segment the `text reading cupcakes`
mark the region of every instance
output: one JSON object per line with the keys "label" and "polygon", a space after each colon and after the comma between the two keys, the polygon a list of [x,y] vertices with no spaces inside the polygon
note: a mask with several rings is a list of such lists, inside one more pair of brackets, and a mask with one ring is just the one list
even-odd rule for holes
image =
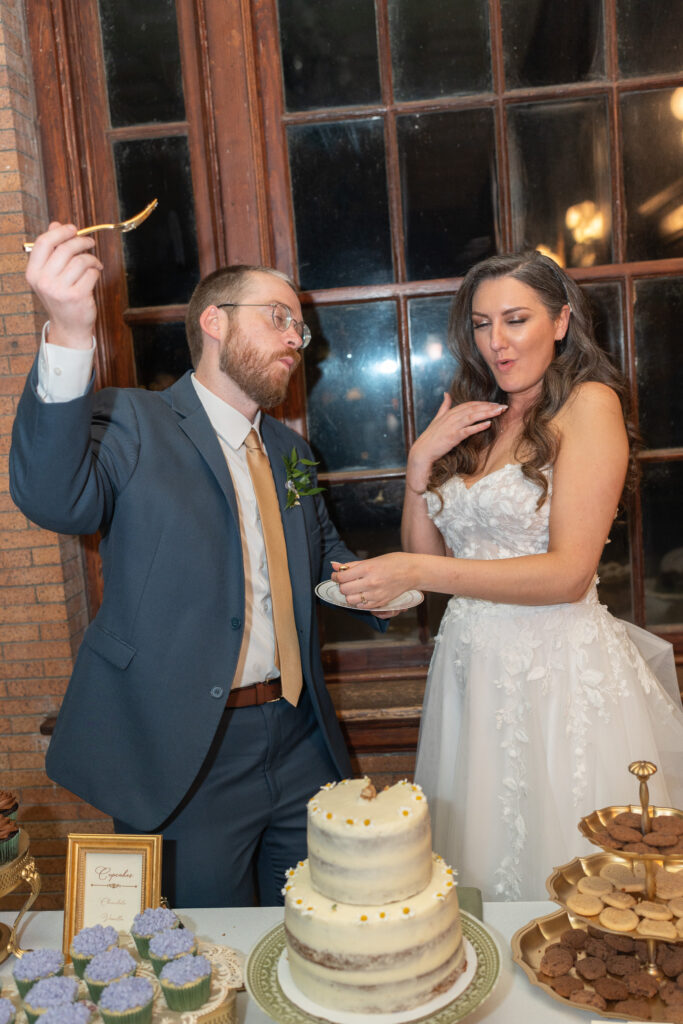
{"label": "text reading cupcakes", "polygon": [[153,935],[149,941],[149,959],[157,977],[165,965],[170,962],[188,954],[195,954],[197,950],[195,935],[187,929],[174,928],[162,931]]}
{"label": "text reading cupcakes", "polygon": [[164,996],[170,1009],[178,1011],[189,1011],[198,1009],[209,998],[211,978],[211,965],[208,959],[201,955],[186,955],[167,964],[160,973],[159,979]]}
{"label": "text reading cupcakes", "polygon": [[34,1024],[48,1009],[67,1003],[73,1003],[77,997],[78,987],[78,979],[74,977],[53,976],[38,981],[31,987],[24,997],[24,1010],[29,1024]]}
{"label": "text reading cupcakes", "polygon": [[95,955],[86,967],[83,976],[93,1001],[98,1002],[104,988],[111,983],[133,975],[136,969],[136,962],[132,956],[127,950],[120,948],[114,948]]}
{"label": "text reading cupcakes", "polygon": [[140,956],[147,959],[149,942],[150,938],[155,934],[166,929],[177,928],[180,923],[175,913],[167,908],[160,907],[156,908],[148,908],[135,916],[130,930]]}
{"label": "text reading cupcakes", "polygon": [[23,998],[31,987],[39,980],[63,974],[64,958],[61,952],[51,949],[38,949],[24,953],[22,957],[14,966],[12,973],[19,995]]}
{"label": "text reading cupcakes", "polygon": [[78,977],[82,978],[87,965],[93,957],[99,953],[118,947],[118,932],[111,926],[105,926],[98,924],[93,926],[81,929],[73,938],[69,951],[73,964],[74,970]]}
{"label": "text reading cupcakes", "polygon": [[98,1005],[98,1010],[105,1024],[150,1024],[152,1017],[154,990],[151,982],[145,978],[137,978],[131,977],[114,982],[104,989]]}

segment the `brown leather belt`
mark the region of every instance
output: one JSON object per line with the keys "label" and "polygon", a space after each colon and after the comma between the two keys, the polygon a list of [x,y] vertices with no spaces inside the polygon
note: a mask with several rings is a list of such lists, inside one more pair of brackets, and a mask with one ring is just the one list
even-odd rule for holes
{"label": "brown leather belt", "polygon": [[281,679],[279,677],[273,680],[261,681],[242,687],[232,688],[226,703],[226,708],[240,708],[254,706],[278,700],[282,697]]}

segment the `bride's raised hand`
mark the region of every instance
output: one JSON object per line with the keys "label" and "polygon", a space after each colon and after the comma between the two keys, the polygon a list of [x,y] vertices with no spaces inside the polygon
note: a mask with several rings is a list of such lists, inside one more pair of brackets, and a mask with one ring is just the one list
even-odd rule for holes
{"label": "bride's raised hand", "polygon": [[467,402],[454,406],[450,396],[445,392],[443,401],[433,420],[416,440],[410,450],[407,461],[406,484],[420,494],[426,489],[434,462],[468,437],[489,427],[493,418],[499,415],[507,409],[506,405],[484,401]]}

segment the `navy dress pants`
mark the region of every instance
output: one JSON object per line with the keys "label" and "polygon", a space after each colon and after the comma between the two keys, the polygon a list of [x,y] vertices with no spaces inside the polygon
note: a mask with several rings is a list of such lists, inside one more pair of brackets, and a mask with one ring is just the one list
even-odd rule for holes
{"label": "navy dress pants", "polygon": [[[253,707],[226,710],[202,769],[182,803],[165,823],[149,831],[163,833],[162,892],[171,907],[281,905],[286,870],[306,857],[306,803],[321,785],[339,778],[316,721],[305,689],[296,709],[283,699]],[[116,833],[141,834],[118,819],[113,819]],[[182,756],[182,736],[178,736],[176,756]]]}

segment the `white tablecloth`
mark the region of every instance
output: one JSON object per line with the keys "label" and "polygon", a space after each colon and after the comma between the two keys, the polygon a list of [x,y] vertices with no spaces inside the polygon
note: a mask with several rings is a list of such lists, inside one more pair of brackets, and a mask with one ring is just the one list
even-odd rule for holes
{"label": "white tablecloth", "polygon": [[[548,902],[526,903],[484,903],[484,925],[497,941],[501,952],[502,968],[497,987],[486,1003],[467,1018],[469,1024],[550,1024],[571,1022],[589,1024],[591,1018],[586,1011],[572,1009],[559,1004],[529,982],[525,974],[512,960],[509,940],[517,930],[532,920],[558,909],[555,904]],[[259,938],[283,919],[282,908],[232,908],[177,910],[185,926],[193,930],[199,939],[229,946],[247,954]],[[61,947],[63,914],[56,911],[29,912],[21,923],[18,941],[21,948]],[[238,1024],[263,1024],[269,1019],[245,992],[238,995]],[[0,965],[0,980],[9,975],[14,961],[13,956]],[[2,912],[0,920],[11,927],[16,913]]]}

